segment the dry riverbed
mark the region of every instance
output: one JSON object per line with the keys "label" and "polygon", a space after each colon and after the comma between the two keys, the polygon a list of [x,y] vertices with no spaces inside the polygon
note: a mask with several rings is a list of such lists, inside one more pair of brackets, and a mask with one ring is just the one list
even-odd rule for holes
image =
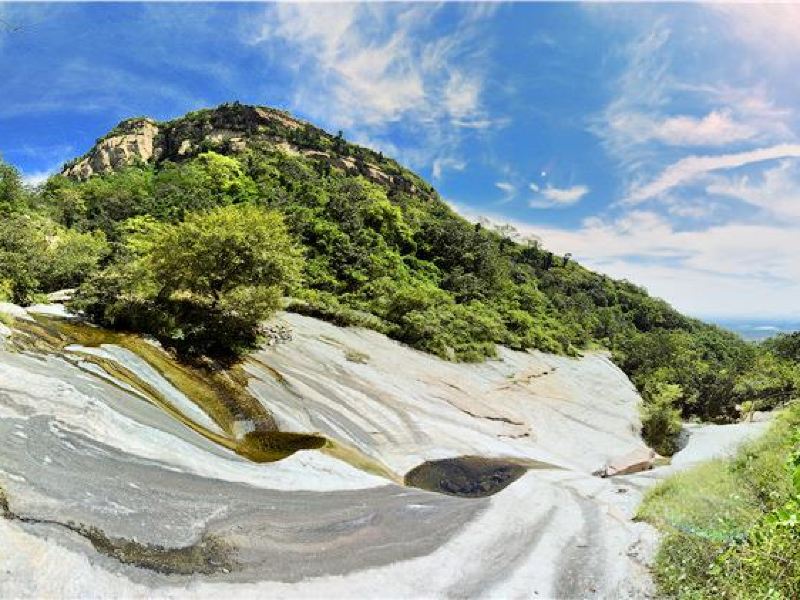
{"label": "dry riverbed", "polygon": [[[278,320],[293,331],[292,339],[255,353],[233,372],[207,372],[178,365],[162,350],[147,341],[53,319],[60,311],[48,306],[46,316],[5,306],[17,319],[0,331],[0,509],[0,597],[198,597],[279,595],[283,597],[647,597],[652,589],[646,565],[657,541],[651,527],[630,520],[642,490],[676,466],[604,480],[591,473],[617,457],[646,448],[638,435],[637,392],[604,354],[592,353],[578,359],[501,350],[501,359],[477,365],[454,364],[411,350],[372,331],[341,328],[307,317],[282,313]],[[728,449],[763,426],[757,423],[732,429],[696,429],[674,464],[680,466]]]}

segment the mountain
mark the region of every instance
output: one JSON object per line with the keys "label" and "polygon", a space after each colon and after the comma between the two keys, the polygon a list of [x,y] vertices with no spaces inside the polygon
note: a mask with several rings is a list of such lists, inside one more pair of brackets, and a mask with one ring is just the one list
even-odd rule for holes
{"label": "mountain", "polygon": [[[424,179],[378,152],[353,144],[276,109],[233,103],[194,112],[166,123],[143,117],[123,121],[49,183],[44,194],[53,206],[69,205],[68,224],[84,231],[100,229],[113,241],[120,239],[131,219],[145,216],[168,222],[180,221],[188,214],[222,205],[253,204],[279,211],[306,254],[302,289],[293,290],[291,310],[345,324],[367,326],[412,346],[452,360],[479,360],[497,355],[497,345],[574,355],[587,348],[600,347],[612,350],[617,362],[646,394],[653,394],[664,382],[680,386],[677,403],[687,413],[709,418],[735,414],[737,380],[729,373],[746,371],[753,362],[751,349],[734,335],[683,315],[637,286],[589,271],[568,257],[555,256],[534,239],[519,240],[506,228],[468,222],[453,211]],[[697,371],[718,374],[698,378]]]}
{"label": "mountain", "polygon": [[401,167],[397,162],[367,148],[346,143],[340,136],[334,136],[283,111],[263,106],[248,106],[235,103],[223,105],[213,110],[200,110],[173,121],[159,122],[148,117],[138,117],[124,120],[98,141],[87,154],[65,165],[61,173],[68,177],[83,180],[136,164],[157,164],[169,161],[183,161],[210,150],[224,154],[240,154],[249,148],[269,145],[312,160],[326,162],[350,175],[360,175],[391,190],[431,196],[434,190],[417,176]]}

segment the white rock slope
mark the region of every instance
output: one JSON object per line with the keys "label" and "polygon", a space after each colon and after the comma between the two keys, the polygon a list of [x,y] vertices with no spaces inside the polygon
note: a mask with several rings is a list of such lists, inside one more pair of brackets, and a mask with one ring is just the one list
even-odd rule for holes
{"label": "white rock slope", "polygon": [[[80,365],[80,351],[56,357],[0,349],[0,484],[6,495],[6,519],[0,519],[0,597],[265,597],[517,598],[640,597],[649,594],[649,578],[638,556],[653,538],[649,528],[629,521],[619,482],[592,477],[591,472],[610,459],[644,447],[638,436],[637,394],[625,376],[601,353],[577,359],[502,350],[501,360],[475,365],[451,364],[412,350],[371,331],[339,328],[304,316],[280,315],[294,331],[294,340],[258,352],[246,362],[252,393],[275,415],[282,430],[319,433],[355,450],[347,463],[321,451],[303,451],[276,463],[252,464],[205,438],[150,403],[124,383]],[[398,485],[404,474],[424,461],[460,456],[513,457],[534,468],[494,496],[478,498],[455,497]],[[134,358],[111,346],[97,351],[147,376],[154,385],[167,385]],[[395,476],[390,481],[359,469],[365,456]]]}

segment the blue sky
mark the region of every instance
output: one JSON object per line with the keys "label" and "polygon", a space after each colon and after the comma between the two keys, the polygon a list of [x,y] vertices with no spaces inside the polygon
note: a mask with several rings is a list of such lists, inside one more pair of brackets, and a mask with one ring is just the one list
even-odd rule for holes
{"label": "blue sky", "polygon": [[683,310],[699,316],[800,317],[800,76],[800,6],[537,4],[314,4],[0,4],[0,19],[20,30],[0,30],[0,152],[34,183],[86,148],[120,120],[137,114],[169,119],[194,109],[233,100],[277,106],[396,157],[432,181],[446,200],[467,216],[512,224],[523,236],[534,235],[558,253],[570,252],[589,267],[639,283]]}

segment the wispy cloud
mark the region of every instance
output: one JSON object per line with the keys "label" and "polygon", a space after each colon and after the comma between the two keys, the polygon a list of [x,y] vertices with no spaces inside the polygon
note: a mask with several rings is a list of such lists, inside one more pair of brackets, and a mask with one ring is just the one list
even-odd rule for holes
{"label": "wispy cloud", "polygon": [[790,157],[800,157],[800,144],[780,144],[774,146],[748,151],[730,154],[703,156],[689,156],[679,160],[666,168],[654,179],[648,183],[634,188],[622,202],[626,204],[638,204],[657,197],[678,186],[685,185],[712,171],[732,169],[755,163]]}
{"label": "wispy cloud", "polygon": [[516,195],[517,191],[516,186],[512,183],[508,181],[499,181],[495,183],[495,187],[503,192],[503,196],[500,201],[500,203],[505,203],[511,201]]}
{"label": "wispy cloud", "polygon": [[738,122],[733,118],[730,110],[715,110],[701,118],[684,115],[667,118],[659,122],[652,122],[644,125],[644,136],[661,142],[668,145],[683,146],[721,146],[755,137],[757,131],[752,127],[745,123]]}
{"label": "wispy cloud", "polygon": [[442,157],[434,160],[432,166],[432,175],[434,180],[438,180],[441,179],[444,173],[449,170],[456,171],[463,171],[465,168],[467,163],[460,159],[449,157]]}
{"label": "wispy cloud", "polygon": [[[486,11],[481,6],[459,7],[460,21],[453,22],[450,32],[432,31],[430,25],[444,7],[439,5],[355,4],[302,4],[280,3],[266,9],[259,30],[250,36],[250,42],[274,53],[276,45],[283,48],[287,63],[296,73],[293,83],[292,109],[310,116],[328,127],[346,129],[349,135],[367,134],[373,139],[379,139],[392,126],[415,132],[419,147],[429,148],[430,160],[447,157],[459,143],[459,130],[481,130],[496,123],[485,111],[482,100],[485,85],[481,59],[485,49],[475,42],[478,32],[475,12]],[[447,163],[439,162],[438,176]]]}
{"label": "wispy cloud", "polygon": [[793,3],[741,3],[711,3],[706,7],[721,16],[725,31],[769,59],[767,64],[772,67],[785,67],[795,62],[797,54],[800,49],[800,38],[797,33],[800,29],[800,5]]}
{"label": "wispy cloud", "polygon": [[706,192],[710,195],[717,195],[740,201],[748,204],[778,218],[784,223],[788,220],[796,222],[800,219],[800,169],[797,160],[786,159],[776,166],[763,172],[760,178],[747,175],[730,178],[720,177],[706,187]]}
{"label": "wispy cloud", "polygon": [[584,185],[577,185],[566,188],[558,188],[550,186],[541,189],[535,184],[531,184],[531,189],[537,193],[537,197],[529,202],[529,206],[533,208],[542,208],[565,207],[573,205],[580,201],[589,191],[588,187]]}

